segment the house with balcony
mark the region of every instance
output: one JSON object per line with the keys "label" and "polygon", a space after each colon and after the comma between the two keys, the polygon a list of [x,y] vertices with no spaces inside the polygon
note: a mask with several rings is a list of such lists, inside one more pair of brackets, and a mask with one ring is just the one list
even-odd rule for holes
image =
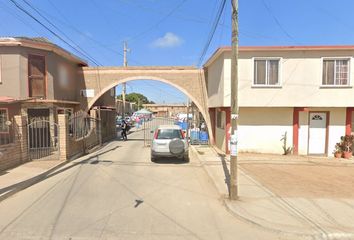
{"label": "house with balcony", "polygon": [[[286,134],[288,146],[293,148],[293,154],[310,155],[331,155],[336,143],[340,141],[341,136],[352,133],[354,118],[353,114],[354,106],[354,46],[268,46],[263,47],[240,47],[238,67],[239,89],[238,95],[239,105],[238,129],[237,133],[238,141],[238,151],[243,152],[274,153],[283,154],[283,144],[281,140]],[[208,97],[208,104],[215,144],[219,149],[229,153],[230,126],[231,112],[231,47],[220,47],[204,65]]]}
{"label": "house with balcony", "polygon": [[[28,144],[28,148],[36,148],[40,146],[48,147],[53,142],[58,145],[58,139],[53,140],[53,136],[58,136],[58,114],[65,114],[71,116],[76,112],[88,110],[82,108],[82,102],[85,97],[82,93],[82,84],[83,80],[82,71],[83,67],[88,66],[87,62],[44,38],[10,37],[4,37],[0,39],[0,153],[3,149],[3,153],[0,162],[6,158],[10,158],[10,151],[6,151],[5,146],[14,142],[18,136],[15,126],[15,116],[21,116],[24,120],[23,131],[27,131]],[[100,132],[105,134],[104,138],[108,138],[108,135],[114,135],[109,131],[111,126],[106,126],[107,121],[114,123],[115,114],[115,93],[113,88],[113,95],[111,90],[105,94],[95,103],[94,110],[99,110],[92,113],[86,113],[103,121],[103,126]],[[48,123],[48,125],[30,125],[33,123],[40,120]],[[35,135],[42,135],[37,140]],[[9,166],[14,164],[6,164]]]}

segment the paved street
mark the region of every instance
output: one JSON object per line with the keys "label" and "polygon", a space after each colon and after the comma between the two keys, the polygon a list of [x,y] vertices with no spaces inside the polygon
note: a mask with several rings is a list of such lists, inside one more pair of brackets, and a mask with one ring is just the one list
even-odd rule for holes
{"label": "paved street", "polygon": [[142,132],[137,132],[130,135],[128,142],[116,141],[111,143],[104,147],[97,156],[66,169],[51,177],[11,197],[0,203],[0,239],[156,239],[283,239],[274,233],[266,232],[259,228],[239,220],[227,212],[211,181],[197,161],[192,159],[188,164],[174,160],[170,161],[166,160],[151,164],[149,157],[149,149],[143,147]]}

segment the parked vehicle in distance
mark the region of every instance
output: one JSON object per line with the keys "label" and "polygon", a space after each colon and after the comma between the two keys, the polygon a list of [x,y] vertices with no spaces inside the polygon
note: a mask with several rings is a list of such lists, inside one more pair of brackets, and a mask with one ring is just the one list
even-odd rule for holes
{"label": "parked vehicle in distance", "polygon": [[131,117],[126,116],[125,119],[125,120],[127,123],[131,123],[132,120]]}
{"label": "parked vehicle in distance", "polygon": [[116,119],[116,126],[117,128],[121,127],[122,123],[122,119]]}
{"label": "parked vehicle in distance", "polygon": [[155,130],[154,135],[151,146],[151,160],[153,161],[159,157],[177,157],[183,159],[187,162],[189,161],[189,155],[188,142],[184,135],[184,134],[180,126],[174,125],[161,125]]}

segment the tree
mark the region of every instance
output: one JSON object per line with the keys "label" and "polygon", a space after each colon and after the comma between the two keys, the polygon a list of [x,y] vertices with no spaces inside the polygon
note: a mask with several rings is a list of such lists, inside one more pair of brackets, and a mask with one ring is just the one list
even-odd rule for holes
{"label": "tree", "polygon": [[[133,92],[133,93],[126,94],[126,98],[125,96],[126,101],[136,103],[136,105],[140,108],[142,108],[142,104],[153,104],[156,102],[151,101],[145,96],[142,94]],[[118,99],[122,100],[122,95],[118,95],[117,98]]]}

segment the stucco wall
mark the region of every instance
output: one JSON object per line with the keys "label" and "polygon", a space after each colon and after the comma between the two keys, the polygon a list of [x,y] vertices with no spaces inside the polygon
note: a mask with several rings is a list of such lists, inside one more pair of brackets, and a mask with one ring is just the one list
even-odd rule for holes
{"label": "stucco wall", "polygon": [[[2,82],[0,85],[0,96],[8,96],[17,99],[24,99],[28,98],[28,57],[30,54],[35,55],[40,55],[45,57],[46,71],[47,95],[47,99],[65,100],[78,101],[79,91],[78,86],[77,65],[52,52],[30,48],[22,47],[0,47],[1,65]],[[58,68],[60,64],[65,64],[68,68],[69,75],[67,83],[63,84],[59,76]]]}
{"label": "stucco wall", "polygon": [[[21,86],[26,89],[22,89],[22,93],[24,96],[28,96],[28,56],[31,54],[36,55],[40,55],[45,57],[46,70],[47,94],[47,99],[66,100],[77,101],[78,95],[78,81],[76,65],[66,60],[62,57],[52,52],[29,48],[20,48],[21,56]],[[59,76],[59,66],[64,63],[68,68],[69,75],[67,84],[62,82]]]}
{"label": "stucco wall", "polygon": [[18,51],[14,51],[9,48],[1,47],[0,50],[0,60],[1,66],[0,64],[1,70],[0,68],[1,75],[0,92],[0,96],[7,96],[12,97],[18,99],[21,97],[20,72],[20,59]]}
{"label": "stucco wall", "polygon": [[215,134],[216,138],[215,141],[215,145],[221,150],[225,152],[226,148],[225,134],[225,130],[223,129],[217,128],[216,126],[215,130]]}
{"label": "stucco wall", "polygon": [[[342,51],[338,50],[326,51],[291,51],[268,51],[240,52],[239,65],[239,92],[240,96],[239,101],[240,106],[249,107],[295,107],[299,106],[316,107],[341,107],[354,106],[354,90],[352,86],[354,85],[354,51]],[[230,106],[230,100],[231,52],[223,52],[208,68],[208,90],[215,89],[208,94],[209,100],[209,107],[224,106]],[[332,88],[321,87],[322,77],[322,57],[350,57],[350,87]],[[252,86],[254,71],[253,63],[255,57],[280,57],[280,73],[281,88],[264,88]]]}
{"label": "stucco wall", "polygon": [[208,97],[208,106],[212,108],[212,107],[216,107],[223,106],[224,104],[224,82],[222,81],[224,78],[224,62],[222,57],[218,59],[208,68],[208,83],[207,87]]}
{"label": "stucco wall", "polygon": [[284,145],[281,139],[287,131],[287,146],[292,147],[293,131],[293,108],[241,108],[240,111],[238,134],[239,143],[238,147],[240,152],[254,152],[271,153],[282,154],[283,152],[282,146]]}

